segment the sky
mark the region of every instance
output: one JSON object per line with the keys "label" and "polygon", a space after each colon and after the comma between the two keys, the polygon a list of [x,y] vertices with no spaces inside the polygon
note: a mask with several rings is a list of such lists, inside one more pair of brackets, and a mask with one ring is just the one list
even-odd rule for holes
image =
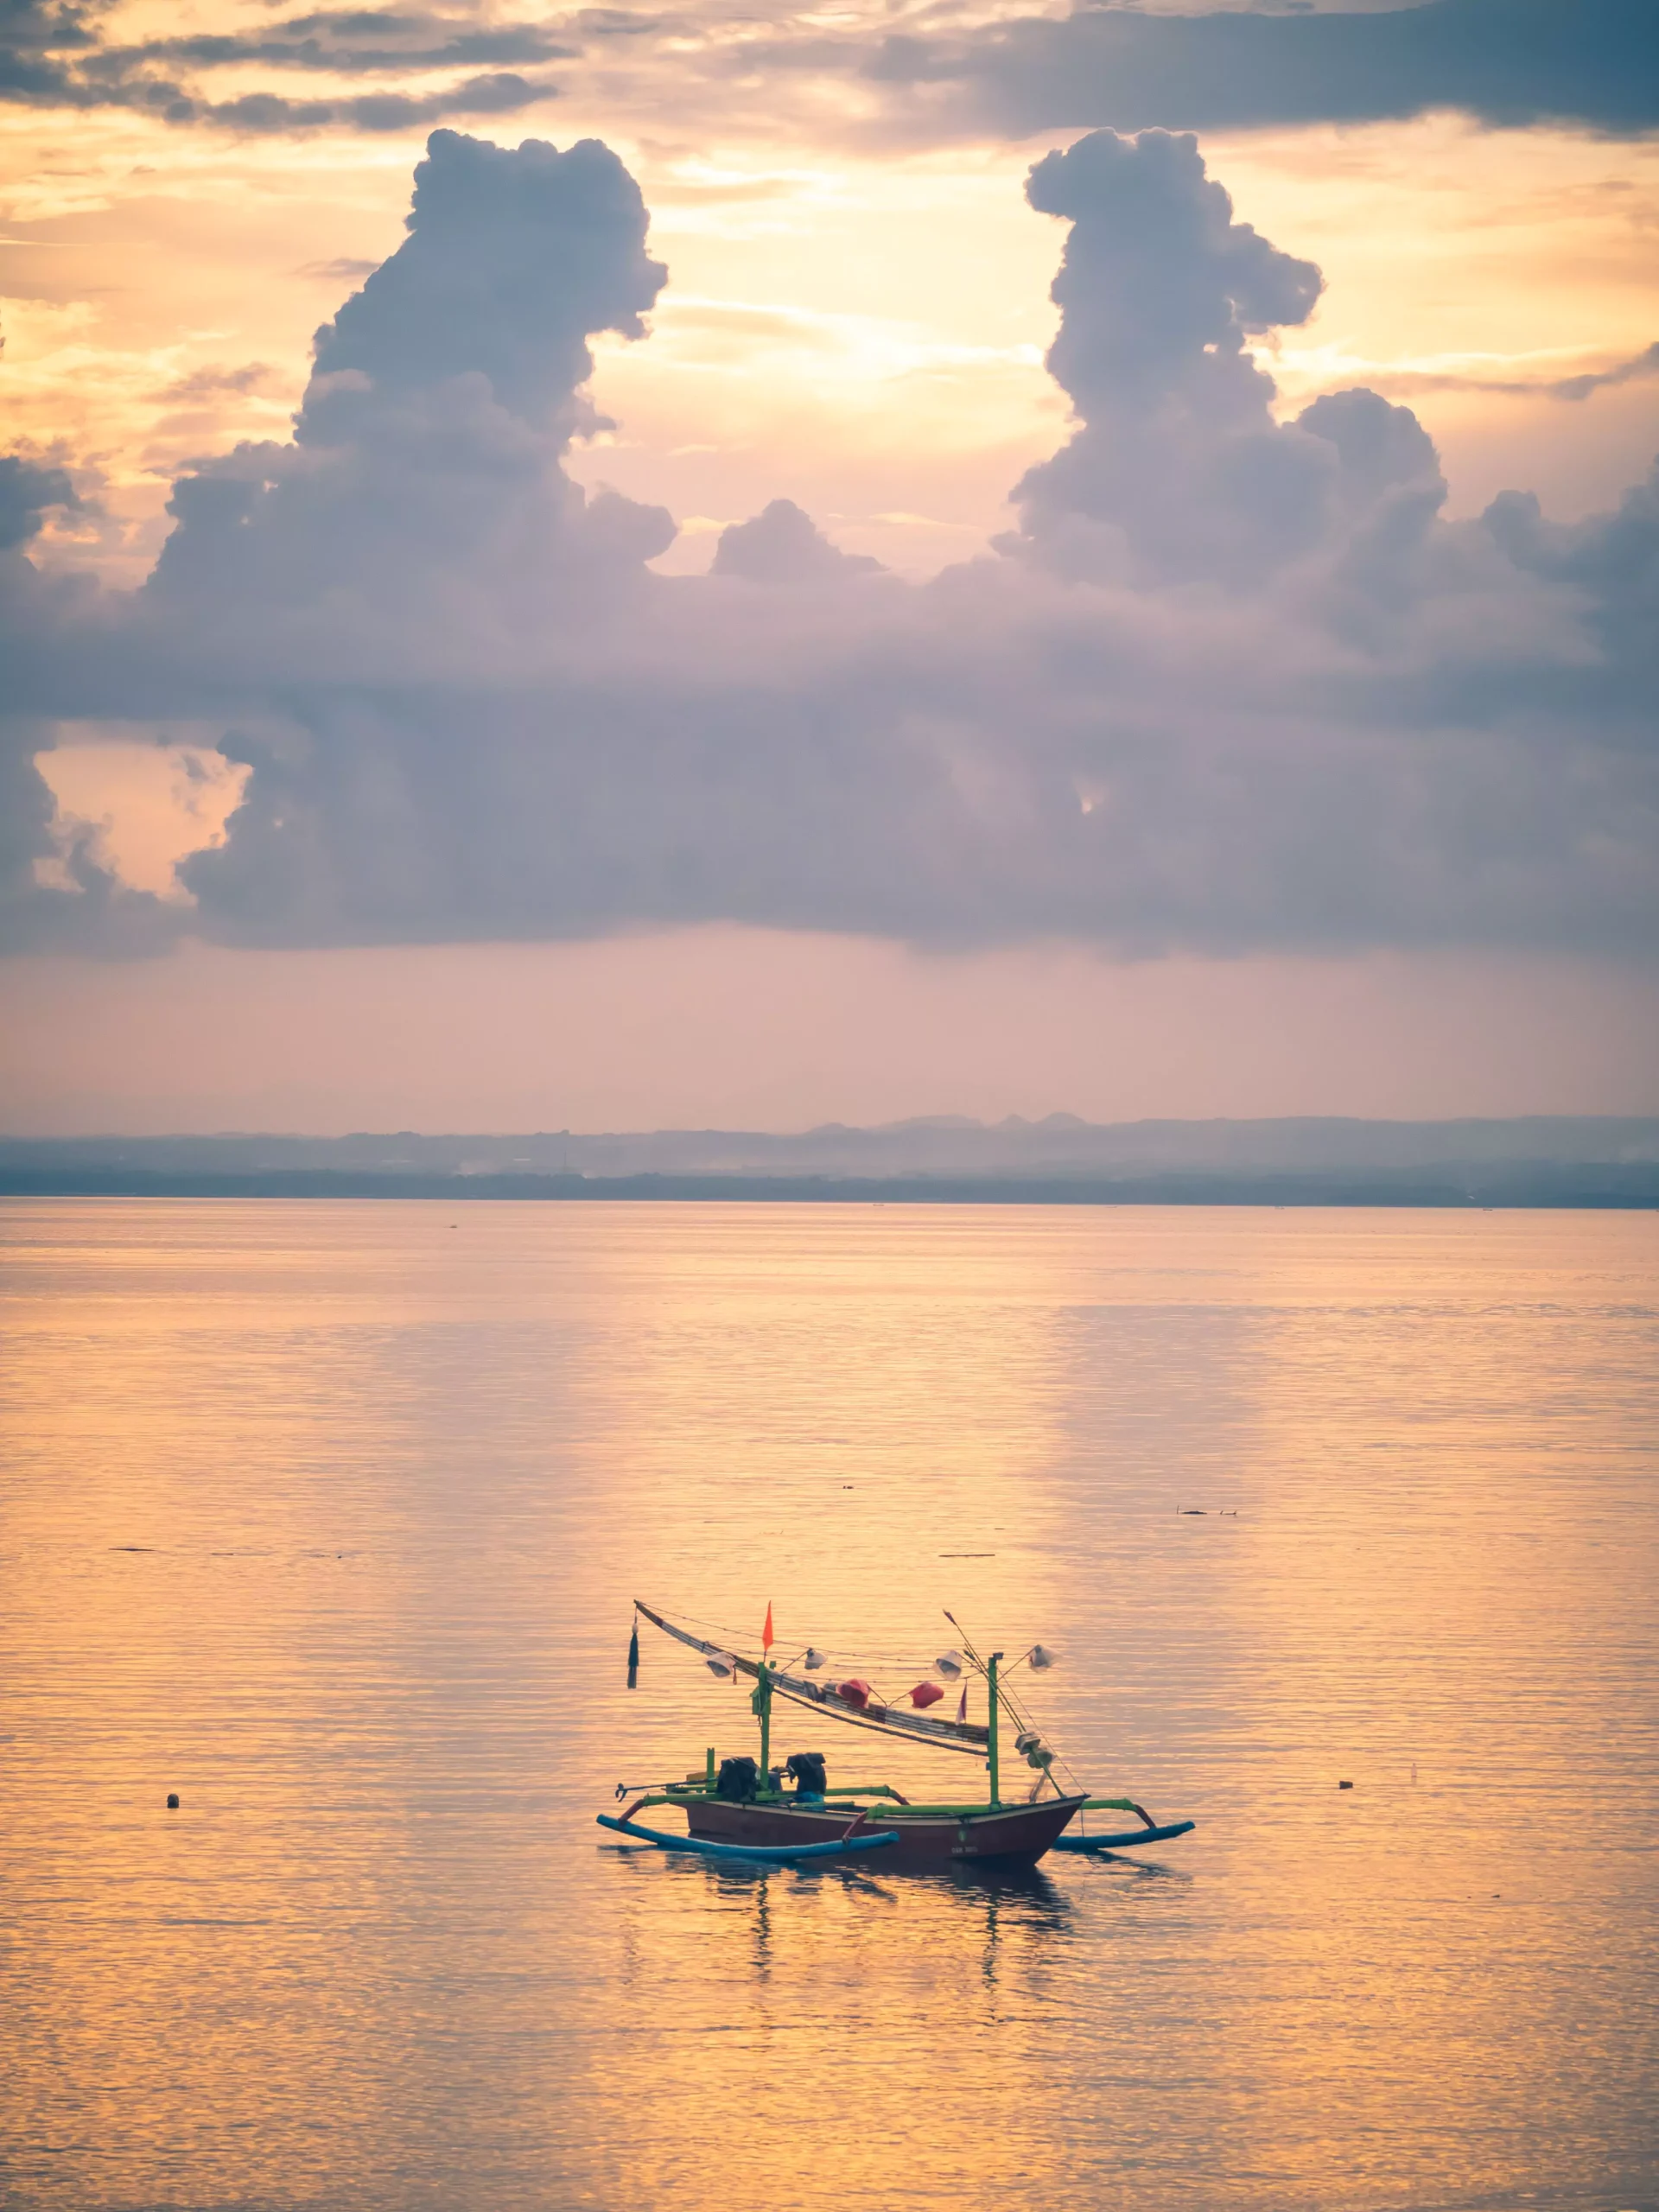
{"label": "sky", "polygon": [[296,10],[280,0],[0,0],[0,1128],[17,1132],[803,1125],[939,1112],[1151,1116],[1659,1112],[1659,51],[1648,0],[1427,0],[1423,6],[1045,8],[1012,0],[886,0],[880,6]]}

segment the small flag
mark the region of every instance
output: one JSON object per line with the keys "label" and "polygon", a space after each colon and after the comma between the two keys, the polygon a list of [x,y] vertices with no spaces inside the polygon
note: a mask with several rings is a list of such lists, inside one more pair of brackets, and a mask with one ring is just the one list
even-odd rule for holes
{"label": "small flag", "polygon": [[964,1680],[960,1697],[957,1716],[957,1724],[966,1724],[967,1718],[968,1687]]}
{"label": "small flag", "polygon": [[769,1600],[763,1632],[763,1651],[769,1651],[774,1641],[774,1637],[772,1605]]}

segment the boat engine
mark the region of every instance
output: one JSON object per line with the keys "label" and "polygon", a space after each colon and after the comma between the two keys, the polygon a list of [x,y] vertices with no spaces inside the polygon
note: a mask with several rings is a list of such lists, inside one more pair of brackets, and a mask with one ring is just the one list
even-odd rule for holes
{"label": "boat engine", "polygon": [[715,1795],[723,1799],[737,1802],[753,1802],[756,1796],[759,1769],[756,1761],[752,1756],[728,1757],[721,1762],[715,1786]]}
{"label": "boat engine", "polygon": [[798,1795],[823,1796],[826,1789],[826,1762],[824,1754],[807,1751],[791,1754],[786,1764],[786,1771],[794,1781]]}

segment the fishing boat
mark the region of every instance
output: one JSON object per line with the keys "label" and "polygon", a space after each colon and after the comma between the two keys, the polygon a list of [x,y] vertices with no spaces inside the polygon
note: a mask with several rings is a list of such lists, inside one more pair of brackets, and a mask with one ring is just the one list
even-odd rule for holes
{"label": "fishing boat", "polygon": [[[1135,1801],[1064,1789],[1052,1776],[1057,1757],[1033,1727],[1012,1688],[1005,1653],[979,1654],[948,1612],[963,1644],[938,1658],[932,1671],[964,1684],[956,1719],[938,1718],[929,1708],[946,1697],[941,1684],[925,1679],[899,1699],[885,1700],[862,1676],[820,1680],[825,1659],[810,1646],[793,1662],[774,1662],[772,1611],[768,1605],[760,1659],[744,1657],[637,1601],[629,1649],[629,1686],[638,1681],[639,1618],[697,1654],[717,1678],[753,1680],[751,1708],[759,1724],[759,1757],[706,1754],[702,1769],[664,1783],[617,1787],[624,1812],[598,1815],[599,1824],[632,1842],[732,1860],[790,1863],[876,1853],[883,1867],[918,1872],[1029,1867],[1052,1851],[1098,1854],[1176,1838],[1194,1827],[1192,1820],[1160,1825]],[[989,1770],[987,1796],[914,1802],[886,1782],[830,1783],[823,1753],[799,1751],[772,1764],[773,1710],[781,1704],[894,1739],[972,1758]],[[1009,1799],[1002,1792],[1003,1737],[1011,1726],[1014,1754],[1037,1776],[1025,1796]],[[1135,1814],[1137,1827],[1089,1834],[1086,1815],[1106,1811]],[[987,1721],[967,1719],[966,1677],[976,1675],[987,1687]],[[645,1824],[639,1816],[659,1807],[684,1815],[684,1834]],[[1012,1662],[1042,1672],[1053,1660],[1039,1644]]]}

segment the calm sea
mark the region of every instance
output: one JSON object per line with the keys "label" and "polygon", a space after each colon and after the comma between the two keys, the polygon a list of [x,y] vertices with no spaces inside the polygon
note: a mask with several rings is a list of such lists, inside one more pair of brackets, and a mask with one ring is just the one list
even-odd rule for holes
{"label": "calm sea", "polygon": [[[1659,1216],[1462,1212],[50,1201],[0,1207],[0,2196],[9,2208],[350,2208],[350,2212],[783,2212],[827,2206],[1173,2212],[1659,2206]],[[1091,1784],[1199,1827],[1138,1861],[1071,1862],[999,1885],[851,1870],[747,1872],[610,1847],[593,1821],[614,1792],[753,1745],[747,1698],[649,1628],[636,1691],[624,1671],[634,1595],[754,1649],[769,1601],[785,1656],[808,1643],[895,1692],[957,1639],[1058,1653],[1055,1671],[1023,1681],[1042,1726]],[[777,1747],[825,1750],[835,1774],[941,1793],[974,1770],[801,1717]]]}

